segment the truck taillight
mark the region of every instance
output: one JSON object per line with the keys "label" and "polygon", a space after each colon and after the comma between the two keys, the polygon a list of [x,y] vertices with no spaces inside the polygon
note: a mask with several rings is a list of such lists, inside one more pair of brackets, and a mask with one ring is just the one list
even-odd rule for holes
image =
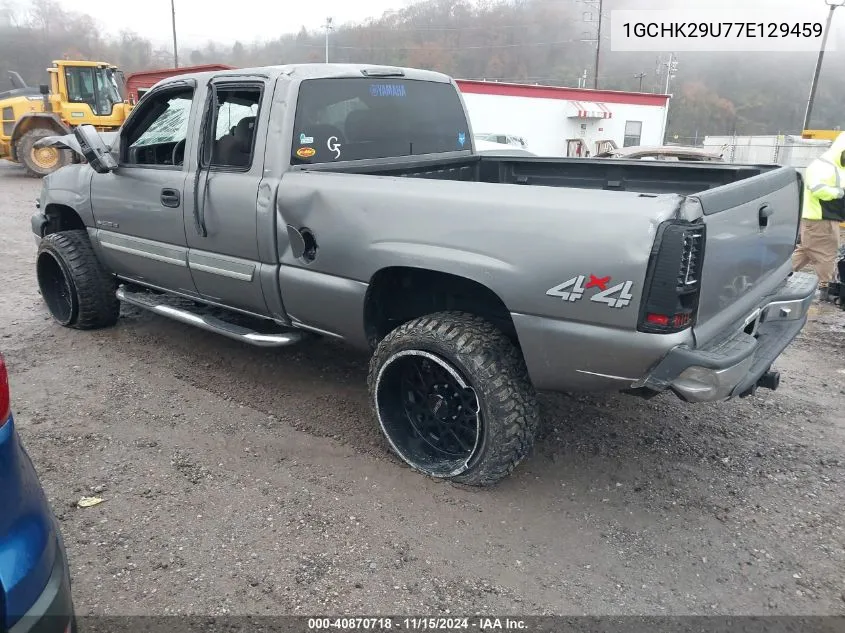
{"label": "truck taillight", "polygon": [[10,401],[10,393],[7,369],[2,354],[0,354],[0,428],[9,420],[11,414]]}
{"label": "truck taillight", "polygon": [[641,309],[638,331],[652,333],[675,333],[693,326],[698,308],[706,231],[705,224],[671,221],[661,225],[658,230],[648,269],[645,287],[645,294]]}

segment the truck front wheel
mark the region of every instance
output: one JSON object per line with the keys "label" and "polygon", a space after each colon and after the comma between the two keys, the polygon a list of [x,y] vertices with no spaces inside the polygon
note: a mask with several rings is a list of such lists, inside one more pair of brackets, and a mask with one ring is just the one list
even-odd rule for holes
{"label": "truck front wheel", "polygon": [[117,288],[114,279],[103,269],[94,252],[85,230],[70,230],[47,235],[41,239],[36,258],[36,271],[40,292],[53,318],[63,326],[79,329],[93,329],[107,327],[115,324],[119,318],[120,305],[115,293]]}
{"label": "truck front wheel", "polygon": [[421,317],[406,323],[391,332],[379,343],[370,363],[368,386],[374,409],[382,430],[393,450],[411,467],[430,476],[478,486],[493,485],[508,475],[530,453],[539,420],[536,396],[520,352],[502,332],[481,317],[459,312],[442,312]]}
{"label": "truck front wheel", "polygon": [[52,147],[35,148],[33,144],[42,138],[58,135],[56,131],[46,128],[35,128],[23,134],[17,142],[16,149],[18,161],[25,167],[27,174],[32,177],[43,177],[71,163],[71,151]]}

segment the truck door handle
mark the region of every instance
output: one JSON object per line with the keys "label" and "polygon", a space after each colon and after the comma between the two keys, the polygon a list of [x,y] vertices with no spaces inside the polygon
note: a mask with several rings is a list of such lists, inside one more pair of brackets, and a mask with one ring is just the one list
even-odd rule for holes
{"label": "truck door handle", "polygon": [[759,207],[758,218],[760,227],[767,227],[769,217],[774,214],[774,209],[768,204],[764,204]]}
{"label": "truck door handle", "polygon": [[180,203],[180,196],[178,190],[166,188],[161,191],[161,197],[160,199],[162,206],[174,208],[179,207]]}

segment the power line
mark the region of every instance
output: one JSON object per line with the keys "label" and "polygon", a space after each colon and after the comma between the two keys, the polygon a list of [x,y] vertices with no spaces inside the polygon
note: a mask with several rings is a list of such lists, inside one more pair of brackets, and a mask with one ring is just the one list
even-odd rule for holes
{"label": "power line", "polygon": [[[339,28],[345,31],[365,30],[369,32],[388,32],[392,33],[409,31],[414,32],[425,32],[432,31],[436,32],[445,31],[450,32],[481,31],[486,32],[498,30],[504,30],[528,28],[533,27],[548,26],[548,21],[540,22],[535,21],[517,24],[491,24],[487,26],[412,26],[398,25],[394,28],[363,25],[344,25]],[[564,21],[572,24],[579,23],[579,19],[572,18]]]}
{"label": "power line", "polygon": [[[479,46],[442,47],[437,45],[436,49],[427,46],[405,47],[401,46],[387,47],[352,46],[336,45],[332,48],[343,50],[378,51],[407,51],[422,50],[451,51],[474,50],[502,49],[511,48],[534,47],[552,46],[575,43],[581,40],[569,39],[571,40],[561,40],[553,42],[538,42],[511,44],[495,44]],[[316,44],[292,42],[288,45],[295,47],[322,48],[323,44]]]}
{"label": "power line", "polygon": [[588,89],[580,83],[583,78],[579,77],[579,85],[573,87],[572,82],[564,81],[559,77],[492,77],[488,76],[484,77],[460,76],[459,80],[484,82],[488,83],[517,84],[523,85],[528,84],[541,87],[556,88],[579,89]]}
{"label": "power line", "polygon": [[[500,77],[482,76],[478,77],[466,76],[461,76],[461,79],[472,81],[478,81],[510,83],[515,83],[534,82],[547,87],[585,88],[587,86],[581,84],[574,86],[563,82],[567,81],[560,76],[547,76],[530,76],[508,77]],[[614,82],[620,83],[620,77],[614,77]],[[583,76],[577,77],[577,79],[582,80]],[[641,88],[640,92],[644,91]]]}
{"label": "power line", "polygon": [[[390,33],[394,34],[413,33],[438,33],[442,32],[459,34],[465,32],[469,33],[480,32],[488,33],[500,30],[509,30],[548,26],[548,22],[527,22],[521,24],[491,25],[482,27],[478,26],[453,27],[439,26],[412,26],[398,25],[394,28],[360,25],[342,25],[332,26],[332,30],[337,32],[339,36],[350,35],[359,35],[361,31],[368,33]],[[275,39],[254,41],[245,43],[249,45],[270,43],[289,38],[295,38],[297,33],[287,33]],[[314,37],[325,30],[325,24],[318,29],[306,31],[310,37]],[[187,32],[182,35],[197,38],[205,38],[207,34],[196,32]],[[578,23],[580,19],[567,19],[565,23],[574,24]],[[604,40],[608,39],[603,35]]]}
{"label": "power line", "polygon": [[510,77],[494,77],[487,76],[483,77],[462,77],[460,78],[469,81],[482,81],[492,83],[519,83],[528,81],[535,82],[550,82],[552,83],[542,84],[551,87],[571,87],[556,84],[555,82],[560,82],[559,78],[554,78],[546,76]]}

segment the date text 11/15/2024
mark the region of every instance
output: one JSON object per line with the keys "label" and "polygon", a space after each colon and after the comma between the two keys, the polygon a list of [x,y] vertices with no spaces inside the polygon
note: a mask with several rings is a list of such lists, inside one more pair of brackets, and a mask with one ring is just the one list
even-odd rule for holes
{"label": "date text 11/15/2024", "polygon": [[426,630],[433,631],[450,631],[473,630],[483,631],[506,630],[516,630],[527,631],[527,626],[524,620],[516,618],[480,617],[469,618],[463,617],[403,617],[399,618],[383,617],[366,618],[356,617],[347,618],[308,618],[308,630],[336,630],[341,631],[364,630],[391,630],[389,629],[420,631]]}

